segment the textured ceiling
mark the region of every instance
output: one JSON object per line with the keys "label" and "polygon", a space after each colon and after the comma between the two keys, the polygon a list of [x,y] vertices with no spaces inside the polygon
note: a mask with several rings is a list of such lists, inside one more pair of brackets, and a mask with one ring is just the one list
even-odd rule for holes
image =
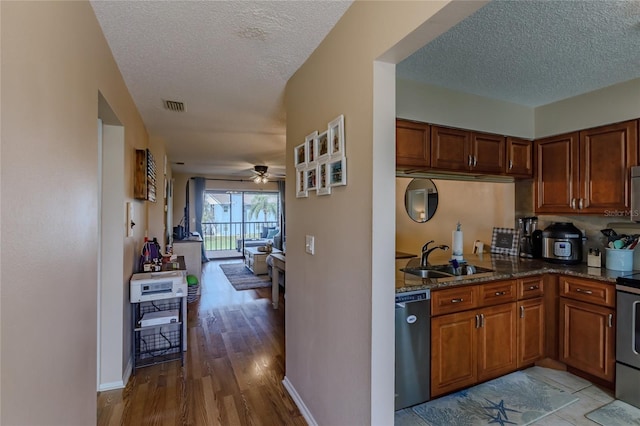
{"label": "textured ceiling", "polygon": [[640,1],[552,1],[494,0],[411,56],[397,66],[397,77],[533,107],[542,105],[621,82],[640,77]]}
{"label": "textured ceiling", "polygon": [[[250,177],[254,164],[267,165],[271,174],[283,174],[285,167],[285,118],[283,96],[286,82],[315,49],[350,5],[350,1],[99,1],[91,3],[123,77],[150,135],[165,141],[174,172]],[[163,99],[185,102],[186,112],[171,112],[163,109]]]}

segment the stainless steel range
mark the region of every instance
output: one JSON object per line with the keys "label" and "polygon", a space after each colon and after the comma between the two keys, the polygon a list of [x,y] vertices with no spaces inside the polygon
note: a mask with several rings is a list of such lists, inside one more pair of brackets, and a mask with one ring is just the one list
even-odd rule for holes
{"label": "stainless steel range", "polygon": [[616,385],[615,394],[616,398],[640,408],[640,272],[617,278],[616,284],[617,296],[617,316],[616,347]]}

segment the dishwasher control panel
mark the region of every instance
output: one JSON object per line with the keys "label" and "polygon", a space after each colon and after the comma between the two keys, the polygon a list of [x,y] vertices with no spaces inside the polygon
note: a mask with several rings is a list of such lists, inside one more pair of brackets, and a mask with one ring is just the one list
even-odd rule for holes
{"label": "dishwasher control panel", "polygon": [[395,303],[403,303],[414,302],[422,300],[430,300],[430,290],[419,290],[421,291],[416,291],[396,294],[395,299]]}

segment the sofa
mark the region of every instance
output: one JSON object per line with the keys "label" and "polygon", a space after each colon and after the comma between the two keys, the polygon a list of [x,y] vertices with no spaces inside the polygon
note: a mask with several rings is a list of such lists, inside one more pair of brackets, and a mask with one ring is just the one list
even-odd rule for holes
{"label": "sofa", "polygon": [[[254,239],[244,239],[244,247],[255,247],[264,246],[270,241],[277,249],[276,241],[278,240],[280,233],[279,227],[263,227],[260,238]],[[241,253],[242,247],[243,239],[237,239],[236,244],[236,250]]]}

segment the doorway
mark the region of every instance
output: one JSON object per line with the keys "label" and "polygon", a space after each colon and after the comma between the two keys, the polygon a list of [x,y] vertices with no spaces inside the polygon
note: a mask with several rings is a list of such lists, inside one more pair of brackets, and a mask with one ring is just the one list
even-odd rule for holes
{"label": "doorway", "polygon": [[279,236],[280,201],[278,192],[264,191],[253,191],[205,190],[202,220],[203,239],[207,258],[212,259],[235,258],[242,257],[246,246],[264,245],[269,240],[276,240]]}

